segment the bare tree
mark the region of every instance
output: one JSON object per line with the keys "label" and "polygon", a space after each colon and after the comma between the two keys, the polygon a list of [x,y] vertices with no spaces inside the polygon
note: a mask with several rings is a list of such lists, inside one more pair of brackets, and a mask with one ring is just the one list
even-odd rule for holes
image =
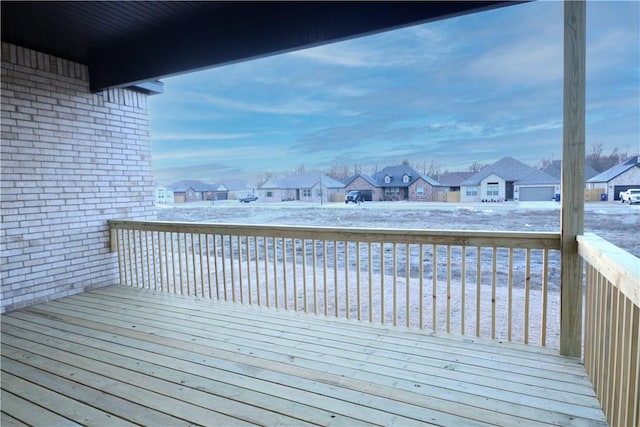
{"label": "bare tree", "polygon": [[597,143],[591,147],[591,151],[586,155],[585,162],[597,171],[602,172],[620,163],[625,161],[631,157],[628,151],[621,152],[616,146],[608,155],[603,154],[603,143]]}
{"label": "bare tree", "polygon": [[262,172],[264,173],[254,175],[251,179],[250,182],[255,190],[259,188],[268,180],[274,177],[274,174],[271,172]]}
{"label": "bare tree", "polygon": [[541,160],[541,164],[540,169],[542,170],[549,166],[553,163],[553,157],[548,157],[550,158],[544,158]]}
{"label": "bare tree", "polygon": [[482,164],[476,161],[475,161],[468,167],[468,171],[471,172],[476,173],[483,169],[483,168],[487,166],[486,164]]}
{"label": "bare tree", "polygon": [[330,177],[339,181],[342,181],[350,177],[348,165],[344,164],[334,164],[326,171],[323,172]]}
{"label": "bare tree", "polygon": [[427,164],[429,165],[425,167],[425,172],[422,172],[426,175],[437,180],[441,174],[442,172],[442,165],[437,162],[438,161],[432,160]]}

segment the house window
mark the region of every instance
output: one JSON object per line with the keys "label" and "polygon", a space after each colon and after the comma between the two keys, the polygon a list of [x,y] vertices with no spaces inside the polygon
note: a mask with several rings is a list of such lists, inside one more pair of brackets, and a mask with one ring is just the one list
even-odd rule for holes
{"label": "house window", "polygon": [[478,194],[478,188],[476,187],[466,187],[466,195],[469,196],[477,196]]}
{"label": "house window", "polygon": [[410,179],[409,175],[404,174],[406,175],[403,176],[403,181],[404,183],[408,183]]}
{"label": "house window", "polygon": [[417,196],[419,197],[423,197],[425,192],[425,191],[424,187],[420,186],[421,187],[417,187],[416,192]]}
{"label": "house window", "polygon": [[400,188],[398,187],[388,187],[390,188],[385,188],[385,196],[390,196],[399,195],[400,193]]}
{"label": "house window", "polygon": [[303,189],[303,197],[311,197],[311,189]]}
{"label": "house window", "polygon": [[487,196],[498,196],[499,194],[499,184],[497,183],[488,183],[487,186]]}
{"label": "house window", "polygon": [[266,197],[270,198],[273,197],[273,192],[271,191],[267,191],[266,193]]}
{"label": "house window", "polygon": [[384,180],[384,182],[388,184],[389,182],[390,184],[391,178],[389,175],[385,175]]}

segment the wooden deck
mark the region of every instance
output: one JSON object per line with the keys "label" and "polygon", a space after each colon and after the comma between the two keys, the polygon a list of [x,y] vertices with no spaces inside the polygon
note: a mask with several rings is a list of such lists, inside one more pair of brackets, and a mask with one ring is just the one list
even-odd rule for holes
{"label": "wooden deck", "polygon": [[249,425],[436,425],[459,426],[494,425],[551,425],[574,426],[607,425],[581,361],[559,356],[556,351],[538,347],[445,335],[317,316],[167,294],[155,291],[113,286],[2,315],[2,425],[65,425],[74,423],[100,425]]}

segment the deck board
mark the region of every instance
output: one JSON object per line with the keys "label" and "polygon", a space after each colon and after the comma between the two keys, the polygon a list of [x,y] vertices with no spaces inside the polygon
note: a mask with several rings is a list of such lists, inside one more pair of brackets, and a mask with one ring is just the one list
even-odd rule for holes
{"label": "deck board", "polygon": [[[181,425],[189,423],[207,425],[454,425],[607,425],[580,360],[559,356],[555,350],[415,330],[196,298],[117,286],[104,288],[2,315],[2,419],[16,423],[41,424],[33,417],[50,412],[64,422],[127,424]],[[58,407],[64,400],[65,412]]]}

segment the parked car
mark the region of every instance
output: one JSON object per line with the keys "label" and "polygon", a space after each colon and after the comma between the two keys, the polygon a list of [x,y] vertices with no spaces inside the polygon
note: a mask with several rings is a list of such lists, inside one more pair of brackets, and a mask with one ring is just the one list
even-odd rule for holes
{"label": "parked car", "polygon": [[249,203],[253,201],[257,201],[258,199],[257,195],[250,193],[251,194],[247,194],[239,199],[240,202],[243,203]]}
{"label": "parked car", "polygon": [[347,205],[350,201],[351,202],[359,204],[363,202],[364,198],[360,192],[356,190],[351,190],[353,191],[349,191],[345,197],[345,202]]}
{"label": "parked car", "polygon": [[632,188],[634,189],[629,189],[623,192],[620,192],[619,196],[622,203],[628,202],[630,205],[636,203],[640,203],[640,189],[636,188]]}

